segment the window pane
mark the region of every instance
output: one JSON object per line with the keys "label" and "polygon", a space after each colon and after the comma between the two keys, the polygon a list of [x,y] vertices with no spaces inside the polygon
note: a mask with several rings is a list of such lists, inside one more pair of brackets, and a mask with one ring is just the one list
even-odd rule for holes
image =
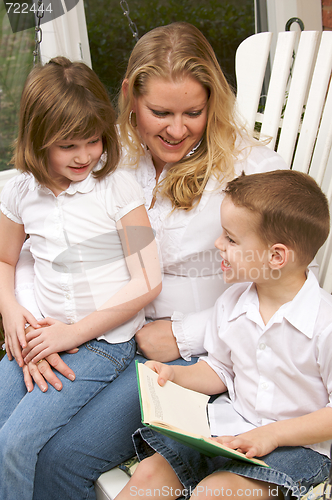
{"label": "window pane", "polygon": [[9,163],[12,153],[12,146],[17,134],[17,126],[20,96],[26,78],[33,65],[34,35],[34,28],[13,33],[3,1],[0,4],[0,170],[4,170],[10,168],[14,168]]}
{"label": "window pane", "polygon": [[[130,12],[130,18],[136,25],[140,36],[157,26],[177,21],[185,21],[193,24],[200,29],[210,42],[230,83],[235,87],[234,66],[234,59],[236,49],[242,40],[254,33],[254,0],[127,0]],[[110,92],[111,96],[115,99],[122,80],[130,53],[135,43],[126,17],[120,5],[120,0],[84,0],[93,68]]]}

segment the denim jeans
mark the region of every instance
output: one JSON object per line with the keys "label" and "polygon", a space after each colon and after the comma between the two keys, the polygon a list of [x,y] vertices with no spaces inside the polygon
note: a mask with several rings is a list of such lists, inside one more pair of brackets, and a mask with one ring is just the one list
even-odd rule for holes
{"label": "denim jeans", "polygon": [[[115,380],[101,391],[87,404],[64,426],[48,442],[40,452],[36,470],[34,495],[33,500],[96,500],[94,481],[104,472],[114,467],[123,461],[132,457],[135,453],[131,436],[141,425],[141,417],[137,386],[135,364],[133,360],[126,370]],[[182,359],[171,362],[177,364],[189,364]],[[137,354],[135,358],[142,362],[147,360]],[[192,363],[197,361],[193,359]]]}
{"label": "denim jeans", "polygon": [[[103,340],[99,341],[93,340],[81,346],[76,354],[63,354],[62,358],[72,369],[76,375],[76,380],[72,382],[59,375],[63,385],[62,391],[58,392],[50,386],[45,394],[36,385],[31,393],[27,393],[24,383],[21,369],[15,361],[9,361],[6,356],[0,363],[0,485],[0,500],[31,500],[33,496],[35,470],[38,454],[45,444],[64,426],[77,414],[84,405],[91,400],[107,385],[118,377],[119,373],[123,371],[134,357],[135,351],[135,342],[133,338],[128,342],[117,344],[110,344]],[[56,499],[63,498],[55,490]],[[44,499],[49,497],[45,494]]]}
{"label": "denim jeans", "polygon": [[[141,461],[156,452],[163,456],[171,465],[183,487],[179,492],[185,499],[189,498],[198,484],[206,477],[217,471],[228,471],[252,479],[261,481],[269,484],[272,498],[277,496],[275,485],[279,486],[284,495],[285,500],[297,499],[311,491],[311,488],[322,482],[328,477],[331,463],[328,457],[310,449],[298,446],[294,447],[280,447],[265,456],[260,458],[268,464],[269,468],[253,465],[236,460],[227,459],[220,456],[210,457],[203,455],[196,450],[176,441],[149,428],[145,427],[136,431],[133,437],[137,454]],[[239,490],[237,495],[226,489],[226,497],[245,496],[243,490]],[[223,497],[223,492],[220,488],[215,495]]]}

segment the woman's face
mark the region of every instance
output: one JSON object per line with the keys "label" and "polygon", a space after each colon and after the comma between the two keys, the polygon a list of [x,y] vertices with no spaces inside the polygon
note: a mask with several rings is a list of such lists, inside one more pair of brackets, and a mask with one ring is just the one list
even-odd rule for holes
{"label": "woman's face", "polygon": [[190,152],[203,136],[207,120],[208,97],[206,89],[196,80],[190,77],[185,77],[181,80],[176,82],[153,76],[148,82],[147,93],[136,98],[133,110],[136,114],[137,127],[143,141],[150,151],[157,171],[161,171],[166,163],[179,161]]}

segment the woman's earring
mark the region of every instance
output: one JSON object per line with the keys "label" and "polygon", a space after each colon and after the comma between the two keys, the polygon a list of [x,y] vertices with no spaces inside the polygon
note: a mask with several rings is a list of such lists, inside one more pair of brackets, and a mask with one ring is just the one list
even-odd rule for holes
{"label": "woman's earring", "polygon": [[131,127],[136,128],[137,126],[136,113],[133,112],[133,110],[131,110],[129,116],[129,125],[130,123]]}

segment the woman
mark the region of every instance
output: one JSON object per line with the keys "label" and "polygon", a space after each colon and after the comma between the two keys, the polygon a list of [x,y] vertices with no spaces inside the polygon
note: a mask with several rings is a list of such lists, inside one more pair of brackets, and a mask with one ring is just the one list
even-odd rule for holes
{"label": "woman", "polygon": [[[150,220],[159,243],[164,275],[162,293],[144,310],[149,321],[137,335],[138,347],[147,356],[162,361],[178,360],[179,355],[187,361],[203,352],[204,329],[214,302],[225,288],[214,242],[220,233],[219,208],[223,195],[222,190],[228,180],[244,171],[250,173],[286,168],[284,162],[276,153],[248,138],[244,131],[237,123],[235,113],[235,98],[225,79],[211,47],[199,30],[185,23],[175,23],[168,26],[156,28],[142,37],[136,45],[130,58],[119,101],[119,129],[123,147],[121,166],[131,171],[143,188]],[[72,420],[40,451],[36,474],[34,499],[95,499],[93,482],[100,474],[135,454],[130,435],[141,425],[134,362],[127,370],[75,415]],[[53,382],[46,360],[35,366]],[[58,364],[57,368],[67,375],[71,370]],[[49,361],[53,364],[60,362],[54,357]]]}

